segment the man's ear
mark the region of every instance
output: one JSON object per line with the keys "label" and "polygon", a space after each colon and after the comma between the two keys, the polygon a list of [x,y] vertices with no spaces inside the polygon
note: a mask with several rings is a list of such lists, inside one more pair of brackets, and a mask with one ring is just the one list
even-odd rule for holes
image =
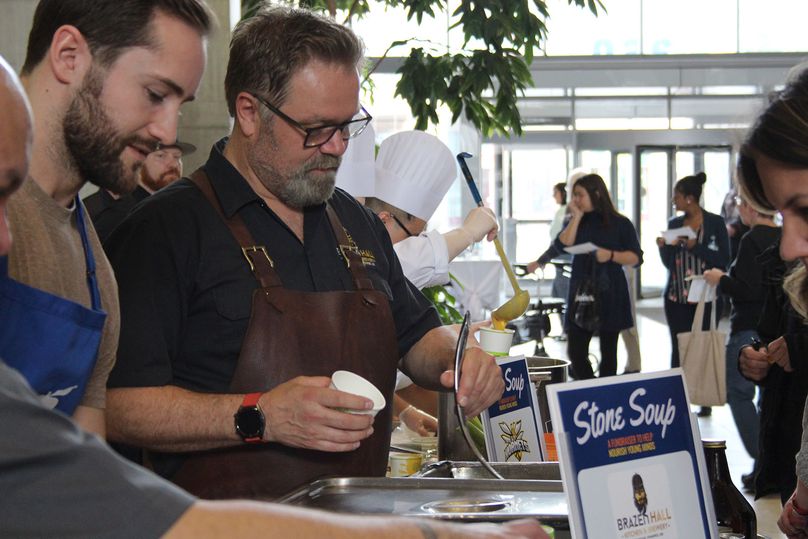
{"label": "man's ear", "polygon": [[251,138],[257,136],[261,125],[261,119],[258,101],[250,94],[246,92],[241,92],[236,96],[235,107],[235,119],[239,129],[245,138]]}
{"label": "man's ear", "polygon": [[383,223],[383,224],[387,225],[387,224],[391,219],[391,214],[387,211],[382,211],[378,212],[378,216]]}
{"label": "man's ear", "polygon": [[61,84],[76,84],[82,82],[93,61],[93,56],[84,37],[78,29],[71,25],[63,25],[56,30],[53,36],[49,50],[47,60],[54,76]]}

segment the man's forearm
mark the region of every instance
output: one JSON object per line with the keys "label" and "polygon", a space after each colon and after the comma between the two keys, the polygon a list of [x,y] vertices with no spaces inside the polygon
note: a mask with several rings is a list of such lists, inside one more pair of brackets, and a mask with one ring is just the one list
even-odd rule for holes
{"label": "man's forearm", "polygon": [[457,336],[455,331],[448,326],[441,326],[432,329],[414,345],[402,360],[402,370],[418,385],[424,388],[434,390],[446,390],[439,383],[440,376],[444,371],[454,368],[453,362]]}
{"label": "man's forearm", "polygon": [[463,537],[527,537],[546,538],[538,529],[529,534],[506,530],[513,523],[498,531],[495,525],[467,524],[460,525],[432,520],[386,516],[341,515],[323,511],[299,508],[283,505],[244,501],[209,501],[199,500],[163,535],[164,539],[201,539],[225,537],[277,537],[349,539],[421,539],[433,537],[437,539],[459,539]]}
{"label": "man's forearm", "polygon": [[242,402],[243,395],[195,393],[172,385],[159,387],[119,388],[108,390],[107,403],[107,434],[110,441],[122,442],[158,451],[177,452],[218,448],[242,443],[235,431],[233,416]]}

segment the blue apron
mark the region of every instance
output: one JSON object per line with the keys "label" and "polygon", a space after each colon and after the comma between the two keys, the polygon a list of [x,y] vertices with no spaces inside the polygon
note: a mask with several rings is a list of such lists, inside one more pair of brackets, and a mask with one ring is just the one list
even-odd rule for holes
{"label": "blue apron", "polygon": [[75,214],[85,253],[88,286],[91,294],[92,310],[80,304],[15,281],[8,276],[8,257],[0,257],[0,356],[7,364],[21,372],[35,391],[41,395],[45,405],[71,415],[80,403],[96,361],[106,314],[102,309],[95,271],[95,262],[85,226],[83,207],[77,196]]}

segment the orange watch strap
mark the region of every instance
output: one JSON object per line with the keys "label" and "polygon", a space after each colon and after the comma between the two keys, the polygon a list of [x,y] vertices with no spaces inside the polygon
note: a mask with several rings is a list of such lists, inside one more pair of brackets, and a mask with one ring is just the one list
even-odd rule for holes
{"label": "orange watch strap", "polygon": [[263,393],[259,392],[254,393],[246,394],[242,402],[242,407],[252,407],[257,406],[259,400]]}

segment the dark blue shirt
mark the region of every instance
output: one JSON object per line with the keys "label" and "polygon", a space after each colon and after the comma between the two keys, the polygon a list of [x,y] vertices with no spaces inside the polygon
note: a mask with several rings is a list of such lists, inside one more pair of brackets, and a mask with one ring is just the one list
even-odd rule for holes
{"label": "dark blue shirt", "polygon": [[[626,277],[621,264],[614,262],[596,263],[594,275],[598,292],[598,301],[600,309],[600,331],[616,332],[634,326]],[[643,262],[643,252],[640,246],[636,230],[630,220],[622,215],[610,216],[606,224],[600,214],[588,211],[582,218],[577,230],[574,244],[590,242],[602,248],[614,251],[632,251],[639,257],[638,266]],[[592,273],[594,253],[580,255],[573,255],[572,268],[567,304],[570,305],[580,283]],[[553,245],[562,253],[565,247],[557,237]],[[566,324],[572,323],[570,319],[571,309],[567,309]]]}

